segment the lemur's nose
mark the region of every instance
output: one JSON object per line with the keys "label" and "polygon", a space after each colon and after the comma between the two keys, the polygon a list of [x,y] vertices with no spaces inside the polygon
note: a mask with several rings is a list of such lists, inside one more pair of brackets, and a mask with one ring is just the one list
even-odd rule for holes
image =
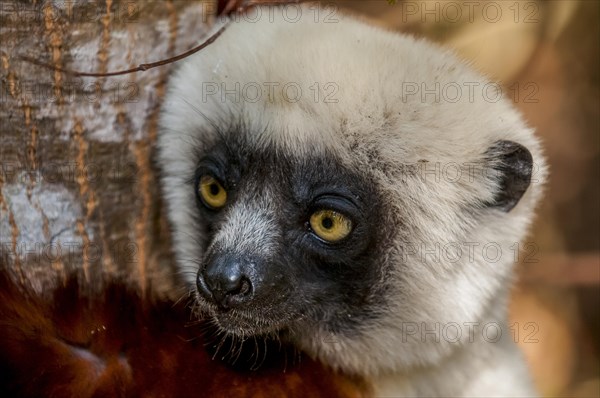
{"label": "lemur's nose", "polygon": [[245,266],[244,260],[236,256],[230,255],[218,255],[211,258],[203,269],[198,273],[197,280],[197,285],[199,293],[207,300],[213,302],[223,308],[232,308],[240,305],[246,302],[252,297],[253,291],[253,285],[251,279],[244,271]]}

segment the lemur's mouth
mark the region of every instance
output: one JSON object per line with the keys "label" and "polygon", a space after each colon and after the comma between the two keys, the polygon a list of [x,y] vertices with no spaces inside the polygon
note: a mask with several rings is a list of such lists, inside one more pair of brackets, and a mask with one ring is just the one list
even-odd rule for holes
{"label": "lemur's mouth", "polygon": [[261,285],[262,279],[250,273],[249,275],[237,273],[236,262],[232,260],[231,268],[219,263],[222,267],[215,270],[203,268],[198,272],[196,298],[199,309],[206,313],[220,330],[230,334],[242,337],[260,334],[272,334],[284,328],[294,317],[292,312],[286,311],[287,303],[290,293],[272,287],[266,288]]}
{"label": "lemur's mouth", "polygon": [[260,334],[266,334],[275,333],[284,328],[286,323],[284,318],[279,317],[265,317],[264,312],[256,311],[231,309],[229,310],[222,310],[217,308],[210,311],[211,317],[217,326],[223,331],[227,333],[242,337]]}

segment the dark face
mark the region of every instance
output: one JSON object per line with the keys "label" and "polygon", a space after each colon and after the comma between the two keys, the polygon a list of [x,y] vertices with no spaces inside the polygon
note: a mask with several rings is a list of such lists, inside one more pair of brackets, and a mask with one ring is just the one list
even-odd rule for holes
{"label": "dark face", "polygon": [[197,222],[203,256],[197,273],[197,284],[200,300],[222,328],[236,334],[256,334],[278,331],[294,325],[317,325],[333,332],[343,330],[346,334],[367,317],[384,296],[373,289],[380,284],[383,269],[374,244],[383,240],[381,208],[375,188],[368,180],[341,164],[332,154],[318,152],[302,156],[282,152],[273,148],[255,150],[249,145],[232,145],[230,140],[217,143],[200,157],[191,189],[195,189],[197,204]]}

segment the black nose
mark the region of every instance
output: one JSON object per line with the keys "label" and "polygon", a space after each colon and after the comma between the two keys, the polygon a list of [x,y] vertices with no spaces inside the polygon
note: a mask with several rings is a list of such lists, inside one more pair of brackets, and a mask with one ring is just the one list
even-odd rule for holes
{"label": "black nose", "polygon": [[248,263],[238,257],[227,255],[220,255],[212,258],[198,274],[197,281],[198,292],[207,300],[211,301],[223,308],[233,308],[248,301],[251,297],[253,292],[253,285],[250,278],[244,270],[249,268]]}

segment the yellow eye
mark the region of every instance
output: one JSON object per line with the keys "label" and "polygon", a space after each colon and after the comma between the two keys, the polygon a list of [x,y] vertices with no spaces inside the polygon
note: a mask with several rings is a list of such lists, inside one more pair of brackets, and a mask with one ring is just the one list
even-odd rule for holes
{"label": "yellow eye", "polygon": [[200,196],[205,204],[209,207],[215,209],[221,208],[225,205],[227,198],[227,192],[218,181],[214,178],[207,175],[201,177],[198,189]]}
{"label": "yellow eye", "polygon": [[348,218],[341,214],[332,210],[319,210],[311,215],[310,220],[310,225],[315,234],[322,239],[328,242],[337,242],[348,236],[352,229],[352,223]]}

